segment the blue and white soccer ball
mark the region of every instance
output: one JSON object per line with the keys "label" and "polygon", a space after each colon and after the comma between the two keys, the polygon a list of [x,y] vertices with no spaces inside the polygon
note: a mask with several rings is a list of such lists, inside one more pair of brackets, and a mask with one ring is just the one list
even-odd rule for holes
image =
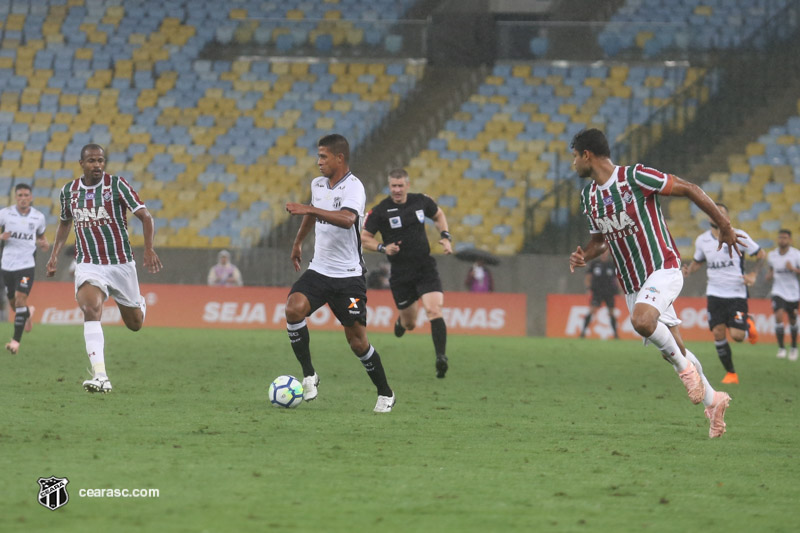
{"label": "blue and white soccer ball", "polygon": [[289,375],[283,375],[278,377],[269,385],[268,394],[270,402],[274,407],[291,408],[296,408],[303,400],[303,388],[301,382],[294,377]]}

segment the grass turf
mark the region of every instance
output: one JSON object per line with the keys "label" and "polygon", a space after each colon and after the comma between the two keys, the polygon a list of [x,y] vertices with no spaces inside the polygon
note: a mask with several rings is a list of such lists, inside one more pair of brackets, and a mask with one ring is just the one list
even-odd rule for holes
{"label": "grass turf", "polygon": [[[435,379],[431,339],[425,335],[372,335],[399,401],[391,415],[375,415],[375,390],[340,333],[311,332],[312,352],[321,381],[319,398],[289,411],[268,406],[266,386],[276,375],[300,373],[284,332],[148,329],[135,334],[118,327],[105,328],[107,365],[115,389],[106,396],[86,394],[81,387],[87,364],[80,327],[39,326],[24,338],[20,355],[2,354],[0,445],[0,531],[82,531],[99,528],[116,531],[502,531],[795,531],[800,521],[797,410],[800,364],[776,359],[773,345],[735,345],[733,350],[742,385],[723,387],[734,397],[727,416],[728,434],[709,441],[702,407],[691,405],[677,376],[653,349],[638,342],[450,336],[448,347],[452,367],[445,380]],[[37,503],[38,477],[68,477],[69,504],[51,512]],[[80,488],[158,488],[159,498],[80,498]],[[690,344],[715,385],[724,374],[710,342]]]}

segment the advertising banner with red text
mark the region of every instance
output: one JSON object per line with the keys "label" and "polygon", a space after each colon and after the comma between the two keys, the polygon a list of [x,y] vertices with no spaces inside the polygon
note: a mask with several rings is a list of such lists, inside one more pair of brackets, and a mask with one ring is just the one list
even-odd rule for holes
{"label": "advertising banner with red text", "polygon": [[[547,298],[547,317],[546,336],[551,337],[579,337],[585,318],[589,310],[589,295],[550,294]],[[678,317],[682,320],[681,335],[685,340],[709,341],[712,337],[709,329],[706,306],[707,302],[705,297],[679,297],[674,305]],[[748,299],[748,306],[759,333],[759,341],[775,342],[774,321],[770,299]],[[607,309],[604,305],[593,317],[586,334],[587,338],[607,339],[614,337]],[[641,339],[632,328],[627,307],[623,296],[618,295],[615,299],[615,312],[620,337],[628,339]]]}
{"label": "advertising banner with red text", "polygon": [[[285,329],[284,309],[289,288],[259,287],[227,288],[187,285],[143,284],[139,287],[147,302],[146,326],[202,328],[255,329]],[[526,295],[506,293],[471,293],[447,292],[443,312],[450,333],[485,335],[522,336],[526,334],[527,306]],[[35,323],[77,325],[84,321],[74,297],[74,284],[66,282],[41,281],[37,283],[28,301],[35,309],[34,318]],[[368,325],[370,331],[391,332],[398,313],[388,290],[368,290]],[[341,327],[328,307],[324,306],[308,318],[311,328],[337,330]],[[104,307],[103,324],[122,324],[120,312],[110,299]],[[423,310],[419,314],[417,332],[430,333],[430,327]]]}

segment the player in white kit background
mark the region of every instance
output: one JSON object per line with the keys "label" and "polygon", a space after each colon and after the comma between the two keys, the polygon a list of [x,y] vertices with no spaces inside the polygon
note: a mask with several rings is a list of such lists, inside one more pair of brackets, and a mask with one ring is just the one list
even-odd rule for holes
{"label": "player in white kit background", "polygon": [[380,413],[390,413],[395,403],[395,394],[389,386],[379,353],[369,342],[366,331],[367,317],[367,303],[365,268],[362,255],[361,236],[366,200],[363,183],[349,171],[349,144],[343,135],[331,134],[321,138],[318,143],[318,165],[321,175],[311,182],[311,205],[288,202],[285,209],[292,215],[302,215],[303,219],[292,248],[291,257],[296,272],[301,270],[303,241],[314,228],[315,234],[314,254],[308,268],[291,287],[285,310],[288,333],[293,351],[303,370],[303,394],[306,401],[314,400],[318,394],[317,386],[320,380],[311,362],[310,339],[306,318],[326,303],[344,328],[346,339],[353,353],[358,357],[376,388],[378,396],[374,411]]}
{"label": "player in white kit background", "polygon": [[[729,332],[732,339],[737,342],[742,342],[747,335],[751,343],[757,342],[758,334],[754,322],[749,315],[748,302],[748,287],[754,284],[766,259],[766,253],[745,231],[735,228],[734,230],[742,239],[742,255],[729,253],[727,244],[718,249],[719,229],[712,219],[710,229],[698,236],[695,242],[695,250],[692,263],[681,266],[683,273],[687,277],[698,270],[705,264],[707,269],[707,310],[709,321],[709,328],[713,335],[718,356],[727,373],[721,382],[727,384],[739,384],[739,378],[733,363],[731,348],[727,337]],[[745,274],[745,255],[756,258],[756,266]],[[725,204],[717,203],[717,207],[728,217],[729,213]]]}
{"label": "player in white kit background", "polygon": [[27,304],[27,299],[33,286],[35,266],[35,254],[37,247],[45,251],[50,247],[45,235],[46,223],[44,214],[32,207],[33,198],[30,186],[22,183],[15,186],[15,205],[0,209],[0,225],[3,229],[0,238],[3,244],[2,260],[0,266],[4,285],[6,289],[10,307],[15,313],[13,338],[5,345],[6,349],[14,355],[18,352],[23,331],[29,331],[31,326],[30,317],[31,313]]}
{"label": "player in white kit background", "polygon": [[797,361],[798,357],[797,338],[798,330],[797,319],[798,303],[800,299],[800,283],[797,276],[800,271],[800,250],[792,246],[792,235],[789,229],[780,229],[778,236],[778,248],[769,252],[767,259],[769,268],[766,279],[773,281],[771,292],[772,306],[775,318],[775,332],[779,348],[776,356],[782,359],[788,357],[784,342],[785,328],[785,322],[788,317],[790,329],[791,348],[789,352],[789,360]]}

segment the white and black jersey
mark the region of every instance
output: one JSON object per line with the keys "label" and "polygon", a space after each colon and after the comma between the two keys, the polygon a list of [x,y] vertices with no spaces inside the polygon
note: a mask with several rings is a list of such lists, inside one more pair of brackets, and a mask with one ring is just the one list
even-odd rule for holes
{"label": "white and black jersey", "polygon": [[46,220],[44,214],[32,207],[27,214],[23,215],[18,212],[16,205],[0,209],[0,224],[5,232],[11,233],[9,237],[4,243],[0,268],[5,271],[16,271],[34,267],[35,263],[34,254],[36,250],[36,239],[46,232]]}
{"label": "white and black jersey", "polygon": [[773,272],[773,283],[771,293],[772,296],[777,296],[788,302],[795,302],[800,301],[800,284],[796,273],[787,268],[787,263],[791,264],[795,269],[800,268],[800,250],[793,247],[789,247],[785,254],[781,254],[780,249],[776,249],[769,252],[767,257],[768,263]]}
{"label": "white and black jersey", "polygon": [[[743,278],[744,270],[744,257],[734,252],[730,254],[728,244],[723,244],[722,248],[718,250],[719,242],[712,234],[710,229],[700,235],[695,242],[695,251],[693,259],[698,262],[706,262],[708,279],[706,295],[722,298],[747,298],[748,292]],[[745,232],[739,229],[734,229],[733,231],[744,236],[743,242],[747,246],[739,248],[743,253],[754,257],[760,250],[759,245]]]}
{"label": "white and black jersey", "polygon": [[403,265],[416,264],[430,255],[430,247],[425,230],[425,218],[433,218],[438,211],[438,206],[433,199],[424,194],[416,193],[408,193],[406,202],[402,204],[395,203],[390,196],[385,198],[368,213],[364,228],[374,235],[380,232],[384,244],[401,242],[399,253],[387,257],[393,266],[397,264]]}
{"label": "white and black jersey", "polygon": [[315,226],[315,242],[314,255],[308,268],[329,277],[340,278],[364,275],[365,271],[360,237],[364,216],[366,197],[363,185],[357,177],[349,172],[331,189],[329,178],[319,176],[313,180],[311,186],[311,206],[328,211],[350,210],[356,214],[356,221],[352,227],[345,229],[318,219]]}

